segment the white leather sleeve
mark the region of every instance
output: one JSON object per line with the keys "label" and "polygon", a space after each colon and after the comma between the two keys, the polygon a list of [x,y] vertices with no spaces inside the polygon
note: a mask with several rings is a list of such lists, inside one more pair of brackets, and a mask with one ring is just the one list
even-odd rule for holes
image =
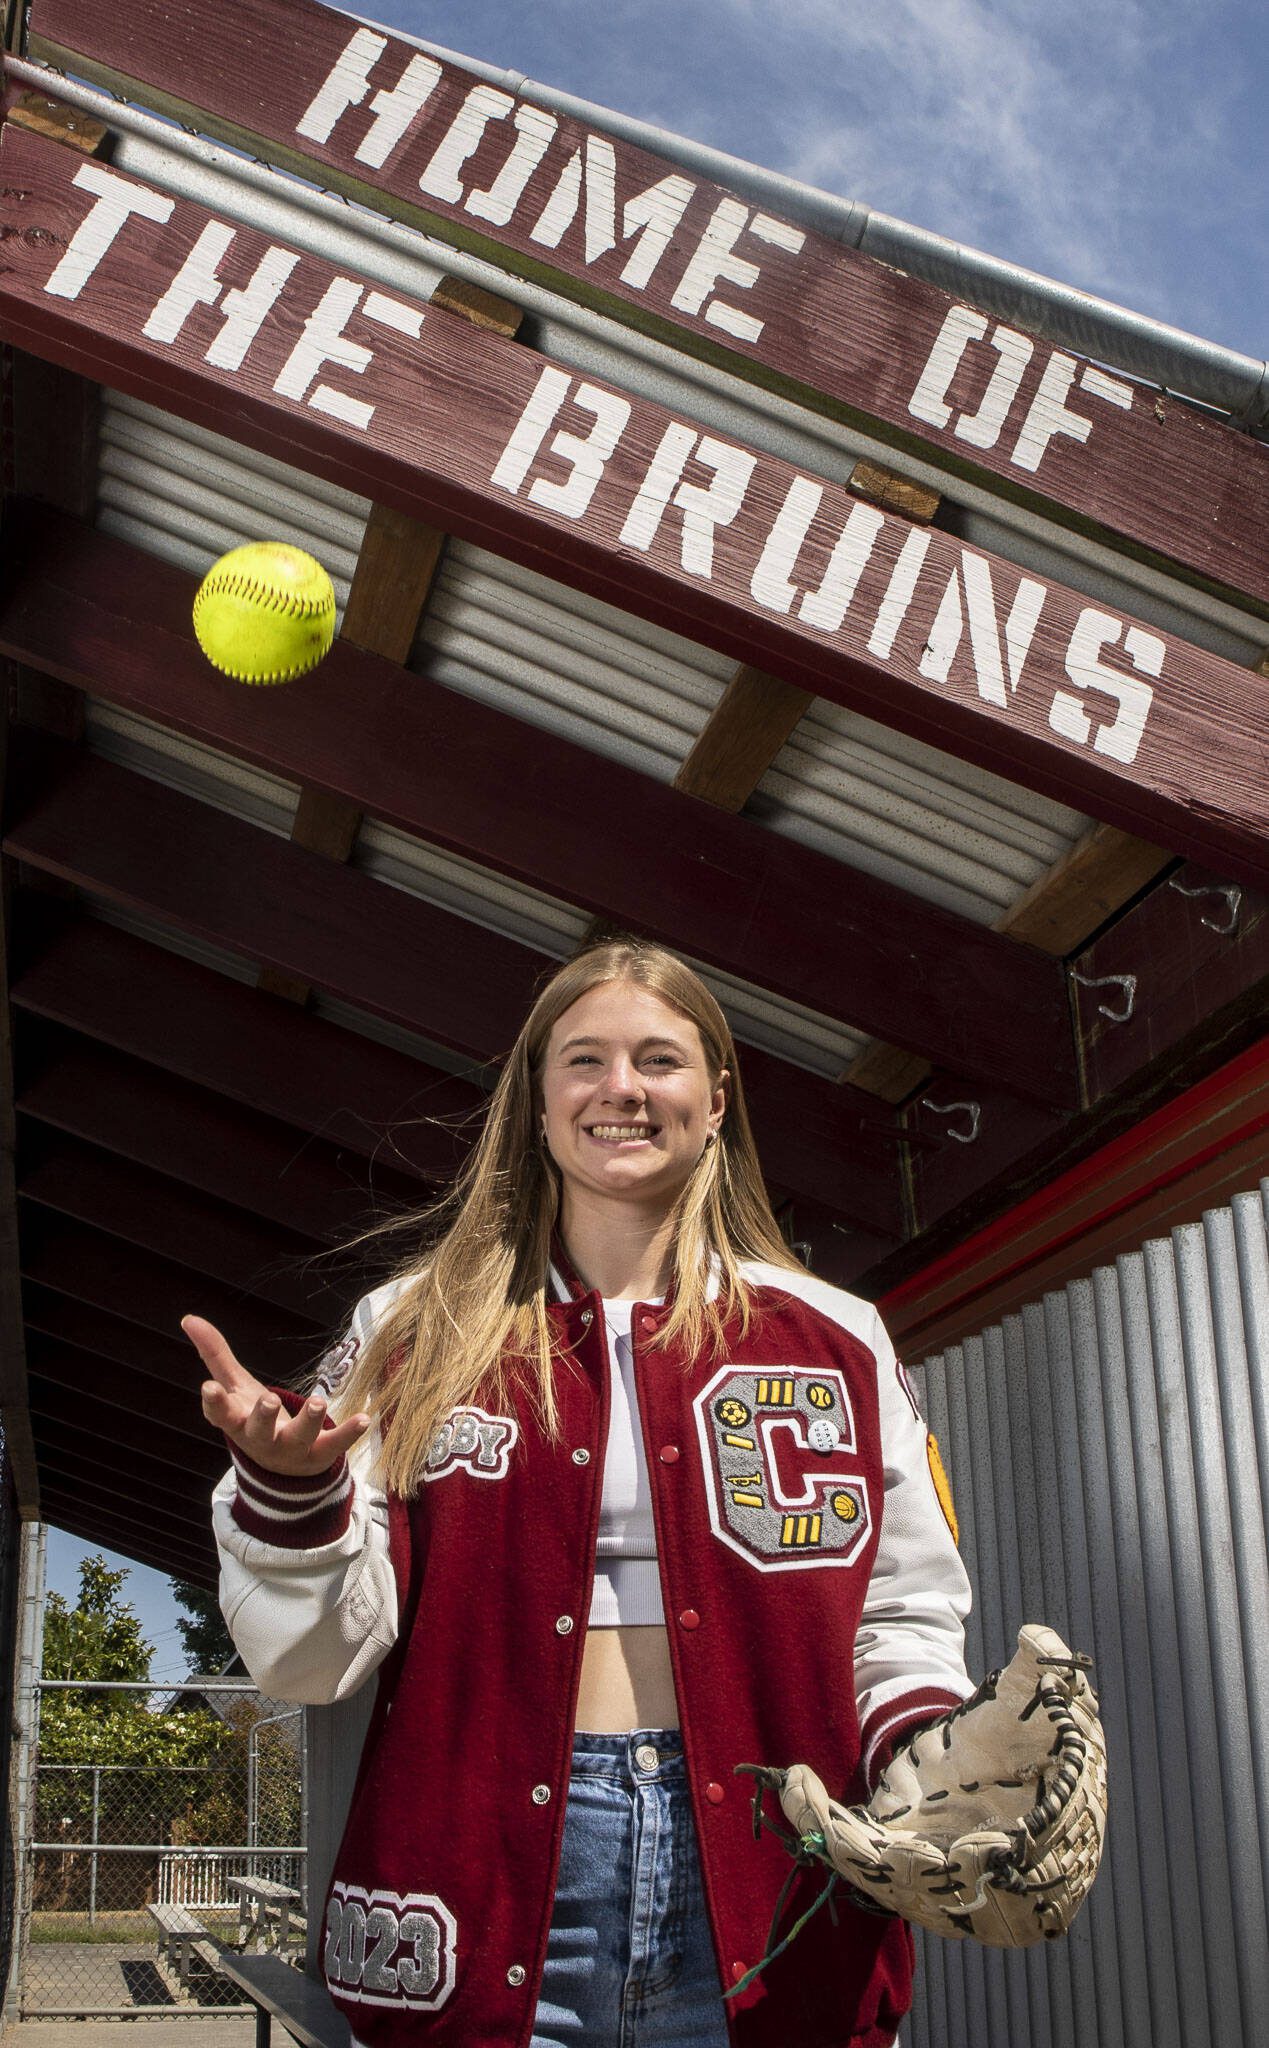
{"label": "white leather sleeve", "polygon": [[[221,1558],[220,1601],[226,1623],[251,1676],[269,1698],[304,1704],[328,1703],[348,1697],[372,1674],[395,1642],[398,1623],[397,1587],[388,1548],[388,1505],[376,1475],[377,1432],[372,1430],[351,1452],[352,1498],[348,1526],[337,1539],[308,1549],[271,1544],[241,1528],[232,1513],[238,1482],[232,1467],[213,1493],[213,1526]],[[345,1340],[327,1356],[339,1362],[341,1378],[394,1291],[383,1287],[359,1302]]]}

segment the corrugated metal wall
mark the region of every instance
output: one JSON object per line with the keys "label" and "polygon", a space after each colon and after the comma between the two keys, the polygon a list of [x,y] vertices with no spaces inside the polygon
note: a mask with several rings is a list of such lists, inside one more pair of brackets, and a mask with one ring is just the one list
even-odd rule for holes
{"label": "corrugated metal wall", "polygon": [[916,1381],[949,1463],[976,1602],[968,1655],[975,1674],[1007,1660],[1020,1622],[1044,1619],[1094,1656],[1111,1758],[1111,1819],[1106,1863],[1088,1904],[1066,1941],[1020,1955],[999,1955],[969,1943],[925,1939],[907,2048],[1250,2048],[1269,2039],[1269,1574],[1265,1512],[1269,1486],[1269,1180],[1262,1187],[927,1362]]}

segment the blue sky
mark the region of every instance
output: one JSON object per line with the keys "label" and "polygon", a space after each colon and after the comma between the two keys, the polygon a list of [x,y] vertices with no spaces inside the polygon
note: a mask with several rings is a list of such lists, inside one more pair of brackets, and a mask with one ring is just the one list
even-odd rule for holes
{"label": "blue sky", "polygon": [[1096,9],[1083,0],[779,0],[538,0],[536,7],[496,0],[372,0],[364,11],[377,20],[771,167],[1261,358],[1269,353],[1269,228],[1266,224],[1264,108],[1269,91],[1269,41],[1259,0],[1106,0]]}
{"label": "blue sky", "polygon": [[183,1612],[172,1599],[167,1577],[114,1553],[101,1544],[89,1544],[56,1529],[49,1528],[45,1591],[60,1593],[73,1605],[78,1596],[80,1559],[90,1555],[103,1555],[111,1569],[126,1569],[130,1576],[120,1595],[133,1606],[147,1639],[156,1649],[150,1672],[155,1679],[171,1680],[188,1675],[188,1665],[175,1624]]}

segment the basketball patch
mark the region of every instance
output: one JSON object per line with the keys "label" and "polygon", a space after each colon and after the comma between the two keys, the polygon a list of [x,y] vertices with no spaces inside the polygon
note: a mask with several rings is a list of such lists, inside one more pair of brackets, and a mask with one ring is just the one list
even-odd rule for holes
{"label": "basketball patch", "polygon": [[771,1366],[723,1366],[695,1399],[694,1406],[713,1532],[721,1542],[761,1571],[853,1564],[865,1548],[872,1526],[867,1483],[858,1466],[854,1417],[844,1374],[836,1369],[802,1370]]}

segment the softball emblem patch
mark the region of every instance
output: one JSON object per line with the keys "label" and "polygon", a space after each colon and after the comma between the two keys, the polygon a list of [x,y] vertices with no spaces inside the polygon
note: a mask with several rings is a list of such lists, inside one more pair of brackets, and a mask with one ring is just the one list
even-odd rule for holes
{"label": "softball emblem patch", "polygon": [[758,1570],[771,1571],[855,1563],[866,1546],[872,1526],[867,1483],[858,1466],[854,1418],[845,1376],[834,1368],[811,1373],[785,1368],[724,1366],[694,1400],[712,1529],[717,1538]]}
{"label": "softball emblem patch", "polygon": [[196,593],[193,610],[194,632],[207,659],[230,678],[251,684],[285,683],[308,672],[327,655],[334,637],[336,610],[333,586],[325,570],[312,556],[284,542],[250,544],[230,551],[214,564]]}

